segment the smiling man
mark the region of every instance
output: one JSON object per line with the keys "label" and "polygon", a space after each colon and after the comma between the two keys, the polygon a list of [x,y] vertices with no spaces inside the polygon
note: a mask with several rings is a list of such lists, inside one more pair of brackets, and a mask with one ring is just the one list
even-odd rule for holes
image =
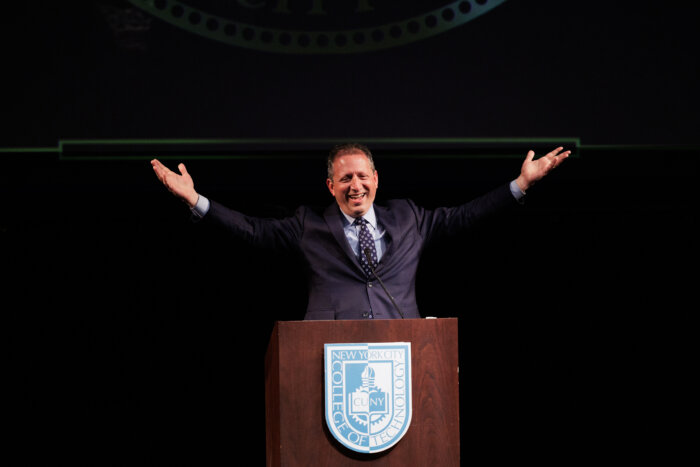
{"label": "smiling man", "polygon": [[329,156],[327,185],[342,212],[354,218],[364,216],[373,205],[378,185],[378,174],[374,167],[369,150],[364,146],[350,144],[337,147]]}
{"label": "smiling man", "polygon": [[426,244],[442,235],[454,235],[464,232],[486,217],[518,203],[524,196],[527,189],[564,161],[571,153],[560,147],[535,160],[533,151],[529,151],[517,178],[463,205],[429,210],[418,206],[410,200],[389,200],[383,207],[374,203],[378,185],[378,176],[371,151],[364,144],[346,143],[334,147],[329,153],[327,186],[336,202],[320,212],[305,206],[299,207],[294,216],[282,219],[264,219],[248,216],[224,206],[197,193],[192,179],[183,163],[178,166],[180,174],[171,171],[156,159],[151,161],[156,176],[173,193],[189,205],[195,217],[223,228],[234,236],[261,247],[295,249],[304,258],[309,276],[309,298],[304,320],[420,318],[415,292],[415,279],[420,256]]}

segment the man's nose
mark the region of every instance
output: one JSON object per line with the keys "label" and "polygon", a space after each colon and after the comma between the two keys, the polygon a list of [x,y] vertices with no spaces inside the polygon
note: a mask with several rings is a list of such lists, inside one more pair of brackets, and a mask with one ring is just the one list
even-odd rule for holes
{"label": "man's nose", "polygon": [[361,184],[359,178],[355,176],[351,181],[351,182],[350,186],[352,190],[359,191],[361,190]]}

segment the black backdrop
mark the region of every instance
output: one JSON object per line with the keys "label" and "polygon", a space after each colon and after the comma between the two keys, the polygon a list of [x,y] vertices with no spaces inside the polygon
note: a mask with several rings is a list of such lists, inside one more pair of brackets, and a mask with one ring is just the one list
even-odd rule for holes
{"label": "black backdrop", "polygon": [[[5,62],[3,108],[12,118],[5,122],[4,146],[53,146],[58,138],[317,137],[345,138],[384,137],[581,137],[585,144],[696,143],[694,122],[697,118],[696,6],[665,5],[649,1],[591,3],[544,1],[508,1],[466,24],[419,42],[369,53],[308,55],[258,52],[213,41],[156,19],[125,1],[47,2],[40,6],[20,1],[4,8],[2,37]],[[187,1],[207,11],[241,15],[241,1]],[[375,0],[377,13],[393,12],[397,19],[403,16],[397,2]],[[424,9],[448,2],[423,0]],[[347,27],[374,23],[360,18]]]}
{"label": "black backdrop", "polygon": [[[2,31],[6,84],[3,90],[2,253],[10,281],[4,283],[12,415],[15,444],[26,459],[67,460],[94,465],[193,465],[236,462],[246,451],[261,462],[264,454],[263,356],[274,320],[301,319],[305,305],[305,284],[293,258],[254,250],[190,222],[186,208],[161,187],[151,172],[148,154],[130,152],[129,144],[107,157],[100,151],[75,159],[58,150],[60,141],[204,138],[290,139],[292,150],[257,158],[210,158],[194,152],[169,153],[168,163],[186,162],[200,192],[250,214],[282,217],[300,204],[326,205],[332,200],[325,191],[323,154],[303,150],[306,139],[439,138],[579,138],[575,156],[531,192],[526,206],[491,221],[464,237],[428,249],[417,278],[423,316],[459,317],[462,457],[465,462],[531,460],[559,465],[575,460],[667,458],[688,444],[691,292],[694,257],[697,95],[697,64],[693,47],[695,7],[669,7],[656,2],[619,2],[599,8],[589,3],[510,1],[465,25],[409,45],[359,54],[298,55],[260,52],[215,42],[147,16],[126,1],[6,6]],[[405,152],[375,153],[382,183],[378,200],[407,196],[427,206],[458,203],[516,176],[521,158],[471,156],[468,148],[453,157],[412,152],[407,139]],[[521,142],[508,150],[523,156],[530,146]]]}

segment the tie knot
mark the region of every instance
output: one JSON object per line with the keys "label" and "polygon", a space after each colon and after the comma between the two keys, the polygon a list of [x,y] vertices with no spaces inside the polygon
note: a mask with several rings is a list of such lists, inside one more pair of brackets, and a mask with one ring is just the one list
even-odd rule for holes
{"label": "tie knot", "polygon": [[360,217],[361,218],[356,218],[354,222],[355,225],[363,226],[367,224],[368,223],[364,218]]}

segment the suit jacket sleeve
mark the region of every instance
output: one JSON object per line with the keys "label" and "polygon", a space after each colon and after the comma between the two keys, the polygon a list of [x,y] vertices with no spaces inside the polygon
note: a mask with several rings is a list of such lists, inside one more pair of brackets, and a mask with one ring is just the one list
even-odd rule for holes
{"label": "suit jacket sleeve", "polygon": [[447,235],[455,235],[468,230],[483,220],[505,209],[519,205],[510,190],[509,185],[503,185],[458,207],[442,207],[432,210],[424,209],[412,204],[412,207],[420,234],[426,242],[433,240],[438,236]]}
{"label": "suit jacket sleeve", "polygon": [[259,247],[281,249],[293,249],[297,247],[303,231],[305,211],[303,207],[297,209],[294,216],[282,219],[251,217],[226,207],[214,201],[210,201],[210,208],[203,220],[224,229],[232,235],[252,245]]}

